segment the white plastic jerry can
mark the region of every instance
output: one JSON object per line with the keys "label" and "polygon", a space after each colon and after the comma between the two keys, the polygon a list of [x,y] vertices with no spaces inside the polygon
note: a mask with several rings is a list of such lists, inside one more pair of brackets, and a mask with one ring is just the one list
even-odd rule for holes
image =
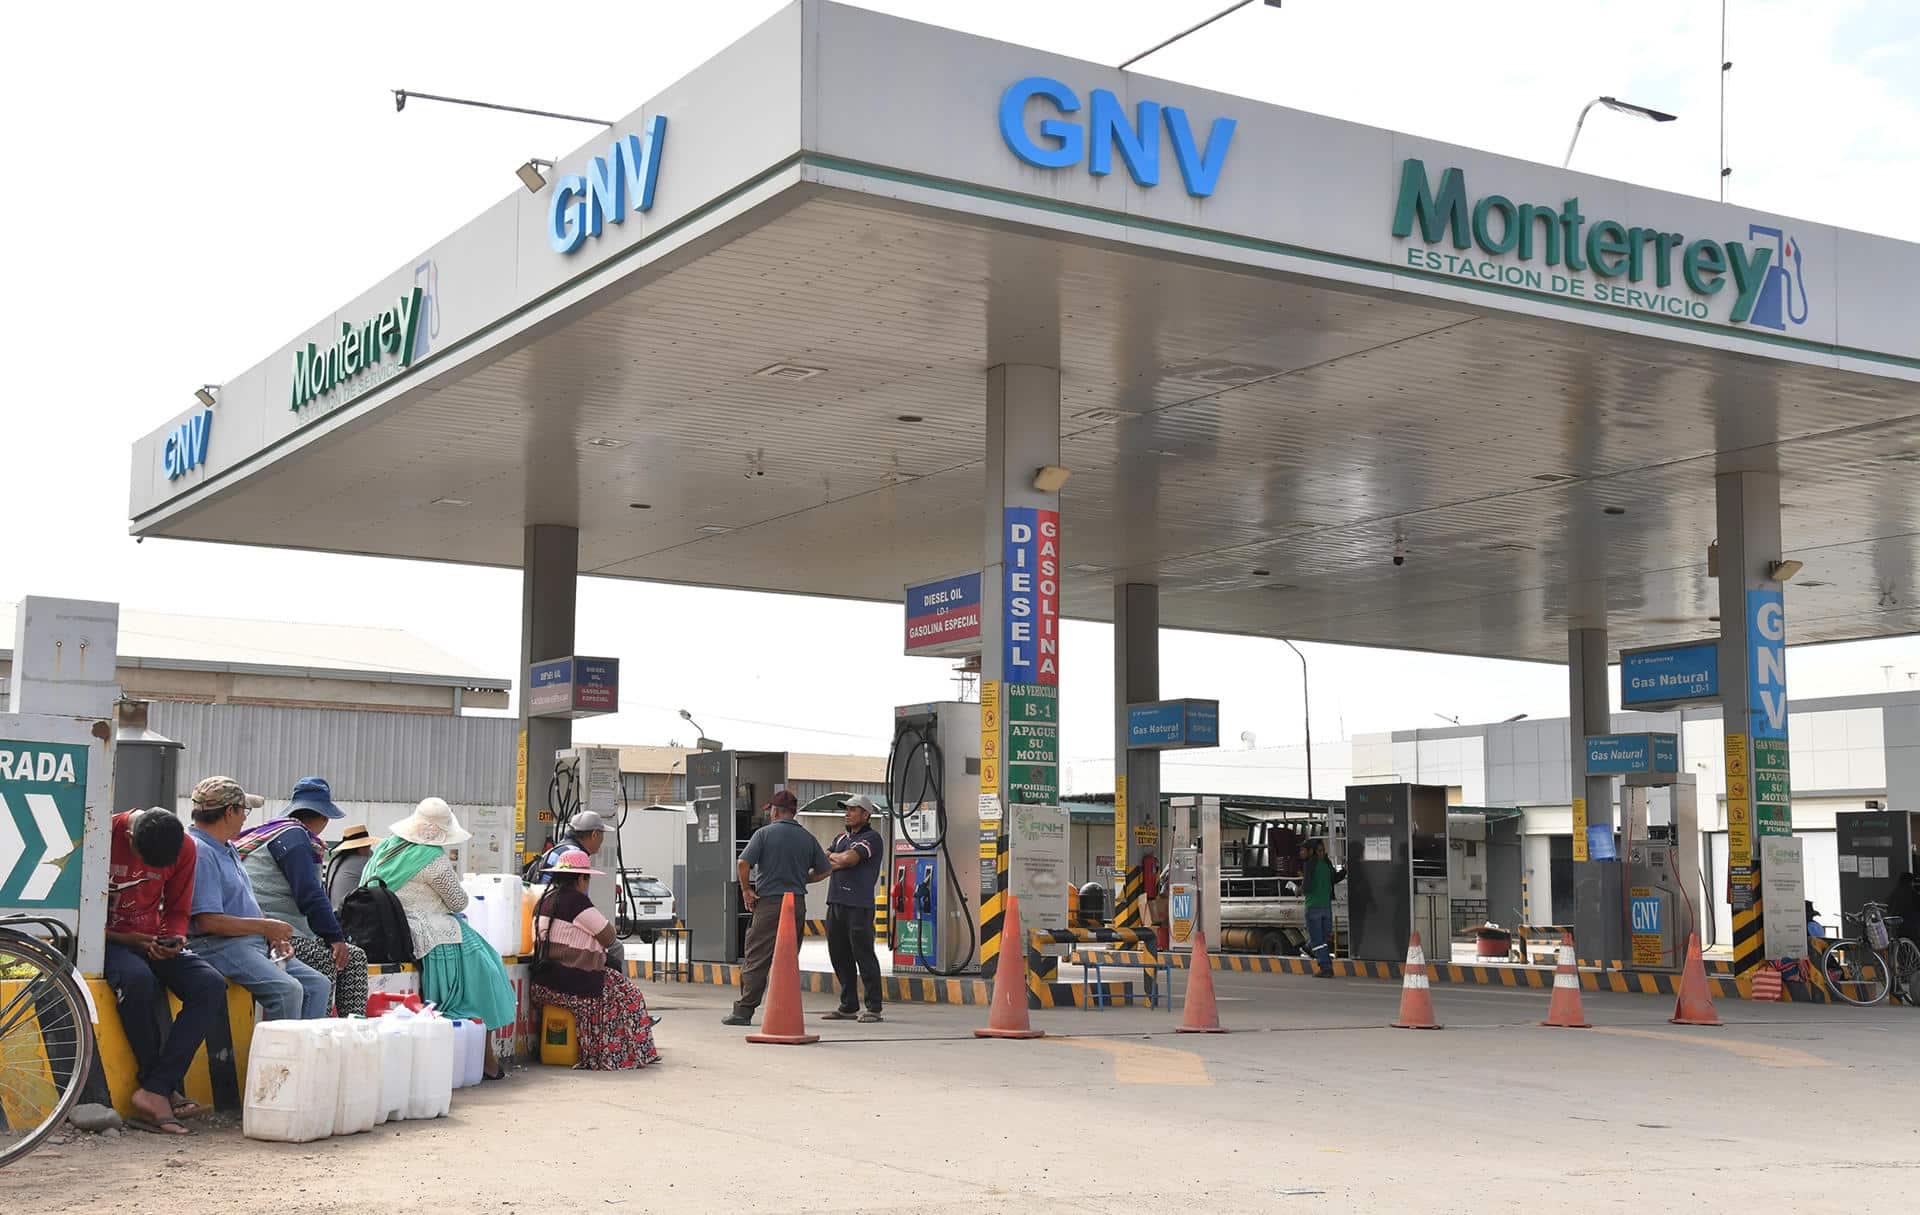
{"label": "white plastic jerry can", "polygon": [[380,1054],[380,1091],[375,1125],[390,1120],[401,1120],[408,1117],[414,1052],[414,1040],[411,1027],[413,1015],[409,1010],[401,1009],[386,1014],[372,1022],[377,1035]]}
{"label": "white plastic jerry can", "polygon": [[408,1119],[444,1117],[450,1109],[455,1063],[453,1023],[429,1010],[411,1019],[409,1026],[413,1041],[413,1054],[407,1114]]}
{"label": "white plastic jerry can", "polygon": [[246,1100],[243,1115],[243,1133],[250,1138],[282,1142],[309,1142],[333,1134],[344,1045],[342,1032],[330,1021],[266,1021],[255,1025],[248,1056]]}
{"label": "white plastic jerry can", "polygon": [[361,1019],[343,1019],[334,1023],[338,1028],[341,1044],[339,1087],[336,1102],[334,1135],[348,1135],[369,1131],[380,1121],[382,1048],[378,1031],[374,1023]]}

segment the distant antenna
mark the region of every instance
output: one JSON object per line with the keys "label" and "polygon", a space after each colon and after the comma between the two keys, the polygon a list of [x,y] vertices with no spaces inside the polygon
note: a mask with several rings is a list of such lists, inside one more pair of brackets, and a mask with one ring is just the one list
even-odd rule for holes
{"label": "distant antenna", "polygon": [[1724,203],[1726,199],[1726,182],[1732,171],[1727,162],[1726,139],[1726,98],[1727,76],[1733,65],[1727,56],[1728,0],[1722,0],[1719,86],[1719,170],[1718,174],[1719,200]]}

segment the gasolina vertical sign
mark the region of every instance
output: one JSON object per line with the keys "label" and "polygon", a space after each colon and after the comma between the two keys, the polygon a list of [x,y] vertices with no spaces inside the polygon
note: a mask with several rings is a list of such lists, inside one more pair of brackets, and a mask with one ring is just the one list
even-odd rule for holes
{"label": "gasolina vertical sign", "polygon": [[1003,666],[1006,679],[1002,709],[1007,725],[1007,749],[1003,759],[1007,801],[1048,806],[1058,801],[1059,565],[1059,516],[1056,510],[1012,506],[1005,510],[1004,589],[1005,616]]}
{"label": "gasolina vertical sign", "polygon": [[0,907],[28,909],[78,910],[81,892],[79,850],[84,828],[87,785],[87,747],[78,745],[0,740]]}

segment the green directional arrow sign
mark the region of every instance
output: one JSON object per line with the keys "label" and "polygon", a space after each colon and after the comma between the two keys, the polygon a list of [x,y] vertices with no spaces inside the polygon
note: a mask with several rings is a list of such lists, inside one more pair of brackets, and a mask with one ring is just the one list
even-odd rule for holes
{"label": "green directional arrow sign", "polygon": [[0,739],[0,908],[77,910],[80,902],[80,843],[83,836],[88,754],[86,746]]}

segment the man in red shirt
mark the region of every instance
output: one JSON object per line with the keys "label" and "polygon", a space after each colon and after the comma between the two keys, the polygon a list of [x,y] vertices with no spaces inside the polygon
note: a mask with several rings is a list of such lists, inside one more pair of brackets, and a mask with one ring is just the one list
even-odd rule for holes
{"label": "man in red shirt", "polygon": [[[207,962],[185,951],[197,851],[185,845],[185,829],[174,812],[157,807],[113,816],[104,977],[115,994],[121,1019],[139,1068],[130,1124],[140,1129],[177,1136],[189,1133],[179,1117],[200,1111],[180,1090],[184,1075],[209,1032],[225,1012],[227,980]],[[182,1008],[167,1026],[163,1019],[168,1006],[161,986],[181,1000]]]}

